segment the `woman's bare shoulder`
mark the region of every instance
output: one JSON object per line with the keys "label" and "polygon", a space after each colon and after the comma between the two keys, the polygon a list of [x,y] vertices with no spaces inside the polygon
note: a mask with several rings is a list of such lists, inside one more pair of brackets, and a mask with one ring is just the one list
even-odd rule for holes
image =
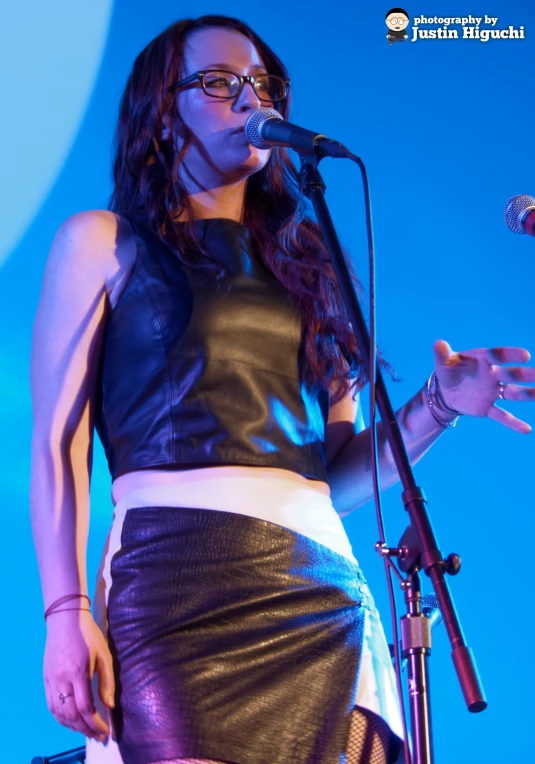
{"label": "woman's bare shoulder", "polygon": [[92,209],[78,212],[66,218],[60,226],[58,233],[83,250],[85,254],[104,275],[106,289],[112,310],[115,305],[134,264],[136,251],[136,244],[132,229],[127,219],[119,214],[103,209]]}
{"label": "woman's bare shoulder", "polygon": [[120,217],[105,210],[88,210],[69,216],[59,226],[53,239],[44,269],[40,296],[35,315],[32,339],[30,374],[36,437],[48,443],[69,444],[70,450],[87,455],[87,444],[92,440],[91,413],[95,408],[87,402],[96,400],[101,349],[110,305],[107,290],[130,259],[129,241],[131,237]]}

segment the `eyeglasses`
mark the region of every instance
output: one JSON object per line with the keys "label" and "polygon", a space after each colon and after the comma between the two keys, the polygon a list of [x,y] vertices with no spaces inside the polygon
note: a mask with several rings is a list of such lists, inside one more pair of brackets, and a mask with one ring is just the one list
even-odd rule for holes
{"label": "eyeglasses", "polygon": [[244,76],[225,70],[211,69],[197,72],[168,87],[167,90],[174,90],[199,80],[206,95],[217,98],[235,98],[239,96],[245,83],[250,83],[259,100],[269,102],[275,102],[283,100],[287,97],[290,84],[289,80],[275,75],[265,74]]}

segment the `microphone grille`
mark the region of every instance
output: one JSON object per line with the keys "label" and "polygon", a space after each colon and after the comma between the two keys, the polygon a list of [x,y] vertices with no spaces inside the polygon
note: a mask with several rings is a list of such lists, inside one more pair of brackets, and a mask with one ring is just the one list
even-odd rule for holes
{"label": "microphone grille", "polygon": [[504,213],[505,217],[505,221],[510,230],[515,233],[524,233],[520,220],[521,213],[530,208],[535,208],[535,197],[528,195],[518,195],[510,198],[506,203]]}
{"label": "microphone grille", "polygon": [[429,593],[422,596],[421,601],[422,612],[430,614],[433,610],[435,612],[435,616],[433,619],[434,624],[438,625],[443,622],[443,617],[440,608],[438,599],[434,593]]}
{"label": "microphone grille", "polygon": [[276,110],[271,108],[263,107],[256,110],[250,114],[246,121],[244,129],[246,137],[250,144],[260,149],[268,149],[272,146],[264,142],[262,138],[261,132],[263,124],[268,120],[274,118],[283,120],[282,115]]}

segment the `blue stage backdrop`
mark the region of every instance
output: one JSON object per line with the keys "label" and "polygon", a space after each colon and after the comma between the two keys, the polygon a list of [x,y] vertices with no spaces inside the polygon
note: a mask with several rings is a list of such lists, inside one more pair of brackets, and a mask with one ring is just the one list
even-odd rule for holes
{"label": "blue stage backdrop", "polygon": [[[120,97],[135,56],[155,36],[177,18],[215,11],[237,16],[256,28],[290,68],[294,97],[292,121],[340,140],[364,159],[370,178],[376,251],[379,341],[403,381],[388,384],[396,409],[417,391],[433,369],[432,342],[443,337],[457,350],[505,344],[524,346],[534,352],[535,241],[509,232],[503,221],[503,205],[512,194],[535,193],[535,165],[532,142],[534,111],[529,79],[535,52],[535,18],[529,2],[425,2],[405,8],[411,17],[406,42],[388,45],[385,17],[390,6],[349,2],[293,4],[276,0],[258,9],[241,0],[226,3],[113,0],[32,0],[3,7],[0,51],[3,109],[0,129],[3,173],[0,237],[1,404],[3,437],[1,443],[4,546],[1,556],[3,582],[2,761],[24,764],[37,754],[47,755],[83,744],[82,737],[58,725],[47,710],[42,683],[42,659],[45,635],[40,588],[29,523],[31,408],[28,374],[31,332],[46,257],[56,229],[65,218],[80,210],[106,207],[111,188],[111,144]],[[531,639],[535,625],[531,591],[535,434],[521,435],[492,421],[470,419],[447,431],[414,470],[428,497],[431,516],[443,552],[457,551],[463,559],[462,573],[450,582],[469,644],[473,647],[488,699],[488,710],[475,716],[467,711],[455,675],[443,626],[435,629],[431,673],[436,764],[498,764],[530,760],[535,674]],[[367,249],[362,190],[357,166],[328,159],[321,165],[333,218],[362,280],[367,283]],[[390,622],[382,565],[372,549],[377,536],[372,503],[343,519],[356,555],[366,572],[390,635]],[[111,484],[101,445],[96,441],[91,493],[91,521],[88,562],[91,585],[112,514]],[[454,26],[459,36],[414,40],[415,17],[468,17],[482,17],[480,29],[491,29],[484,16],[496,19],[495,28],[523,30],[523,39],[463,37],[463,26]],[[398,485],[383,495],[389,541],[394,545],[407,523]],[[535,424],[535,406],[506,404],[509,410]],[[444,28],[439,22],[418,29]]]}

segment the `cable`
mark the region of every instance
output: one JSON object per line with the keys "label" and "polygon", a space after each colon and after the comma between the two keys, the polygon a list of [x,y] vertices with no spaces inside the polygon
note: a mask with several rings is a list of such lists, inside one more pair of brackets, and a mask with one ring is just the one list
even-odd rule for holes
{"label": "cable", "polygon": [[[369,312],[370,362],[369,380],[370,390],[369,406],[371,459],[374,499],[380,543],[386,545],[380,492],[376,421],[376,316],[375,283],[375,261],[369,188],[366,170],[362,160],[353,154],[348,157],[359,166],[362,175],[365,204],[369,268],[369,300],[370,308]],[[391,611],[395,664],[395,673],[404,733],[404,748],[406,764],[411,764],[408,729],[404,703],[401,674],[401,658],[399,648],[399,639],[396,604],[392,580],[392,564],[388,557],[383,556],[383,560]]]}

